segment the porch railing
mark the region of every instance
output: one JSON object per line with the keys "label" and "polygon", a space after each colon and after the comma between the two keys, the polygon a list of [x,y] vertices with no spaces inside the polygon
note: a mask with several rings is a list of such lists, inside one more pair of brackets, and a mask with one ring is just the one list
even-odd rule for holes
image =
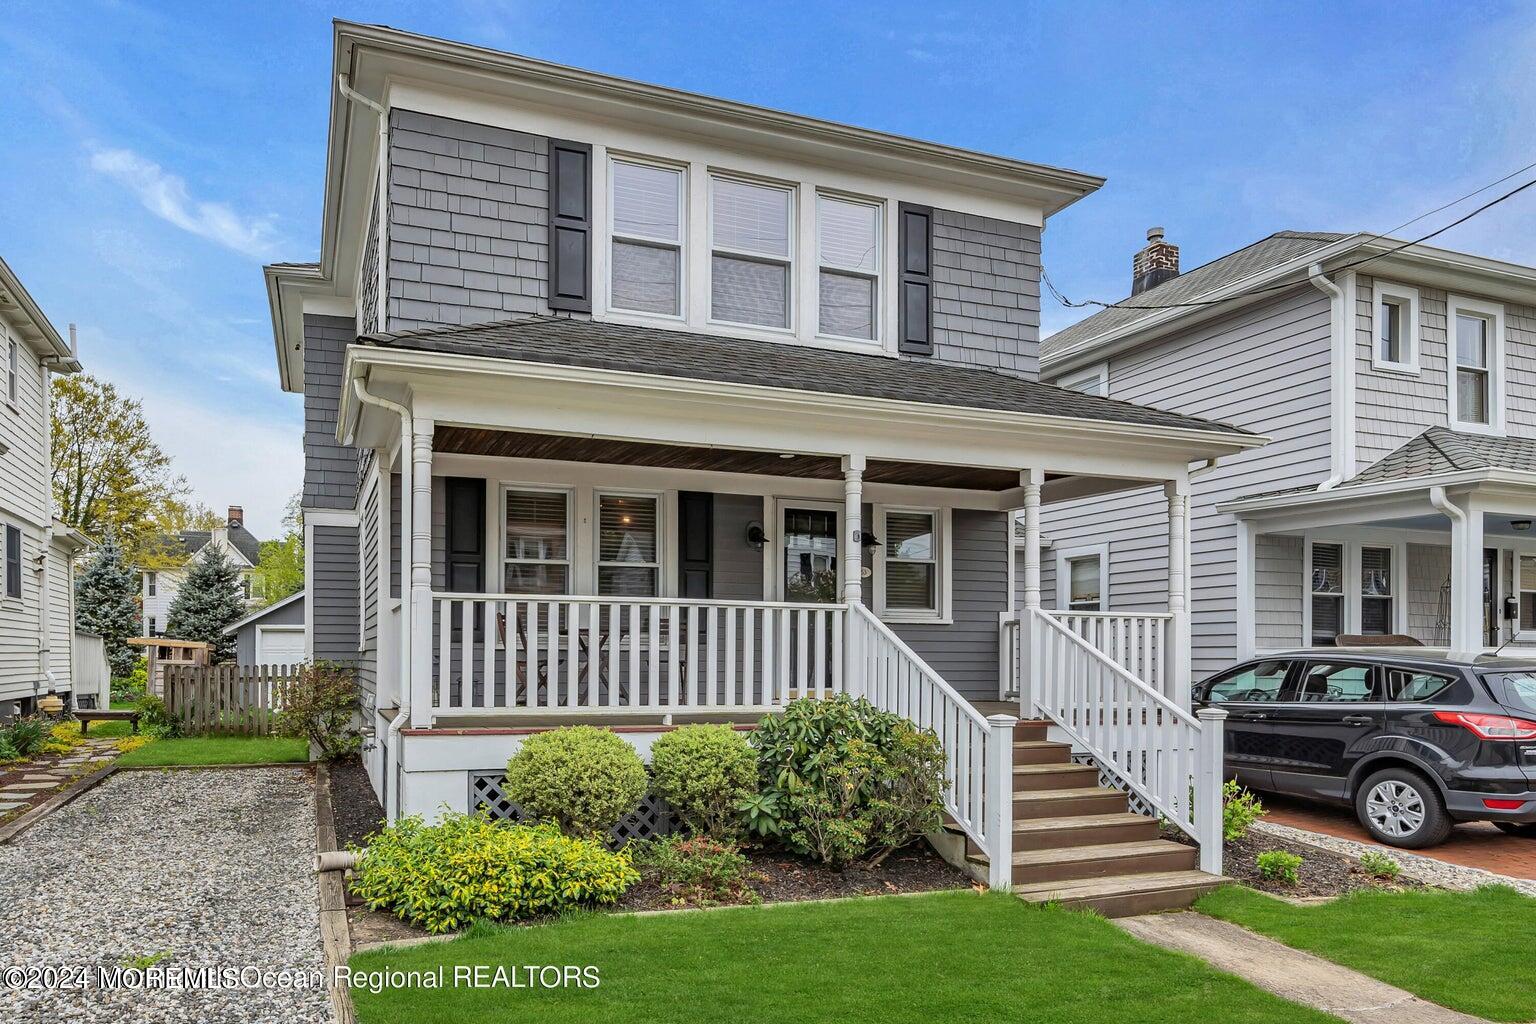
{"label": "porch railing", "polygon": [[1199,843],[1201,869],[1214,873],[1221,872],[1222,844],[1223,710],[1203,708],[1198,716],[1175,703],[1071,627],[1056,613],[1038,609],[1023,609],[1013,632],[1016,662],[1027,667],[1018,681],[1022,716],[1043,715],[1069,735],[1075,747],[1084,750],[1127,791]]}
{"label": "porch railing", "polygon": [[1064,610],[1050,613],[1062,626],[1081,638],[1133,675],[1170,700],[1178,700],[1168,656],[1168,638],[1173,617],[1171,613],[1141,612],[1087,612]]}

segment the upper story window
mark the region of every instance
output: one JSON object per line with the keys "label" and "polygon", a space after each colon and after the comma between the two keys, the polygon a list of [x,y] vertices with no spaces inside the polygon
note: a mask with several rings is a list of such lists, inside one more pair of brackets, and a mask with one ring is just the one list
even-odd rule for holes
{"label": "upper story window", "polygon": [[1375,284],[1376,298],[1373,331],[1373,367],[1383,370],[1417,373],[1419,369],[1418,307],[1419,309],[1418,289],[1379,281]]}
{"label": "upper story window", "polygon": [[1101,397],[1107,396],[1109,376],[1107,363],[1101,363],[1094,366],[1084,368],[1061,378],[1056,382],[1059,387]]}
{"label": "upper story window", "polygon": [[157,573],[148,571],[145,575],[145,591],[146,597],[153,597],[157,596],[157,586],[158,580]]}
{"label": "upper story window", "polygon": [[1498,432],[1503,430],[1503,308],[1496,304],[1452,296],[1447,301],[1447,319],[1451,360],[1454,371],[1449,380],[1450,421],[1453,428],[1483,432]]}
{"label": "upper story window", "polygon": [[881,208],[874,204],[819,195],[817,199],[818,299],[819,334],[865,340],[876,339],[880,290],[881,242]]}
{"label": "upper story window", "polygon": [[684,173],[679,169],[614,159],[611,166],[612,198],[611,202],[610,305],[617,309],[670,316],[681,316],[683,303]]}
{"label": "upper story window", "polygon": [[710,318],[717,321],[781,329],[791,326],[794,237],[793,192],[788,188],[717,176],[710,178],[711,258]]}

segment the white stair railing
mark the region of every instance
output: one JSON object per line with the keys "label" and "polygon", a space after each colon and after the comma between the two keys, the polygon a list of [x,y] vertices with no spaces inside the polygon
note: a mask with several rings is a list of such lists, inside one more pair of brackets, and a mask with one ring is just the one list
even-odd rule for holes
{"label": "white stair railing", "polygon": [[1215,708],[1202,709],[1198,716],[1174,703],[1064,623],[1056,614],[1039,609],[1025,609],[1020,616],[1018,665],[1021,714],[1026,718],[1040,713],[1069,734],[1075,746],[1085,750],[1128,791],[1199,843],[1201,869],[1216,874],[1221,872],[1222,838],[1223,722],[1227,713]]}
{"label": "white stair railing", "polygon": [[1168,654],[1168,640],[1173,615],[1165,612],[1087,612],[1071,610],[1057,610],[1048,612],[1067,629],[1082,638],[1117,664],[1167,698],[1179,704],[1180,695],[1172,677]]}
{"label": "white stair railing", "polygon": [[1011,884],[1012,840],[1012,742],[1017,719],[1009,715],[984,716],[862,604],[852,604],[849,609],[847,640],[849,692],[936,733],[946,753],[944,807],[957,824],[989,858],[989,885],[1000,889]]}

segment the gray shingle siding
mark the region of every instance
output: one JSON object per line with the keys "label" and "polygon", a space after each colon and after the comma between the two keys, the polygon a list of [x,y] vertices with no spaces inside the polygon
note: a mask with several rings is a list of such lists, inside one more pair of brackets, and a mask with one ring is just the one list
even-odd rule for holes
{"label": "gray shingle siding", "polygon": [[948,210],[935,210],[933,220],[933,359],[1012,373],[1034,379],[1039,375],[1039,328],[1040,228]]}
{"label": "gray shingle siding", "polygon": [[315,659],[358,665],[360,680],[370,694],[374,690],[371,657],[366,668],[359,664],[359,612],[358,533],[355,527],[315,526],[312,532],[311,568],[313,577],[308,581],[307,598],[313,605],[311,612],[312,650]]}
{"label": "gray shingle siding", "polygon": [[358,450],[340,445],[335,439],[345,347],[356,337],[352,318],[306,314],[304,318],[304,394],[305,428],[304,437],[305,471],[302,503],[305,508],[353,509],[356,503]]}
{"label": "gray shingle siding", "polygon": [[398,108],[391,111],[388,252],[388,330],[439,324],[466,324],[502,319],[519,314],[547,312],[547,138]]}
{"label": "gray shingle siding", "polygon": [[1303,588],[1302,567],[1304,563],[1303,541],[1301,537],[1263,534],[1255,537],[1255,645],[1257,649],[1281,649],[1303,645]]}

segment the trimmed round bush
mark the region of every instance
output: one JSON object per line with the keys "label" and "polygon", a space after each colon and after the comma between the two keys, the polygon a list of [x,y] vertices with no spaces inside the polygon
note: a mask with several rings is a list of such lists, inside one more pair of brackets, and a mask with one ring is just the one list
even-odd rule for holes
{"label": "trimmed round bush", "polygon": [[633,747],[613,732],[590,726],[571,726],[531,735],[508,763],[503,795],[536,819],[554,821],[566,835],[592,838],[601,837],[636,806],[648,787],[645,766]]}
{"label": "trimmed round bush", "polygon": [[757,789],[757,757],[744,736],[728,725],[686,725],[662,736],[652,747],[652,790],[666,801],[694,834],[709,835],[718,840],[732,840],[740,834],[740,804]]}
{"label": "trimmed round bush", "polygon": [[387,911],[434,934],[462,928],[478,919],[510,921],[551,914],[581,906],[611,904],[640,877],[626,852],[613,853],[596,843],[563,835],[553,824],[515,825],[494,821],[484,812],[475,815],[449,814],[436,824],[427,826],[419,816],[405,817],[371,837],[352,880],[352,889],[371,909]]}

